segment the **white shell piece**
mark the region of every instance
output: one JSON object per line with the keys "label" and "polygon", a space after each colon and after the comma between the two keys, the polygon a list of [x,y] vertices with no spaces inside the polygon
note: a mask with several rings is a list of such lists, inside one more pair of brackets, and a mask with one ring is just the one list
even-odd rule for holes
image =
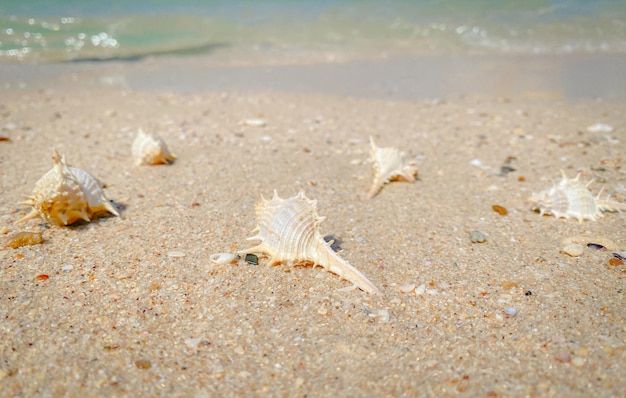
{"label": "white shell piece", "polygon": [[266,120],[262,118],[249,118],[240,122],[240,126],[241,125],[252,127],[262,127],[266,126]]}
{"label": "white shell piece", "polygon": [[377,147],[374,142],[371,136],[370,141],[371,146],[370,153],[374,171],[374,176],[372,184],[366,198],[368,200],[374,197],[381,189],[385,184],[391,181],[404,181],[411,182],[415,181],[417,174],[417,167],[415,163],[411,161],[407,161],[403,153],[395,148],[390,147],[382,148]]}
{"label": "white shell piece", "polygon": [[211,255],[210,256],[209,258],[212,263],[217,264],[228,264],[238,259],[238,255],[231,253],[216,253]]}
{"label": "white shell piece", "polygon": [[302,263],[310,263],[321,266],[358,286],[363,291],[374,294],[382,295],[382,293],[367,277],[336,254],[330,247],[333,242],[326,242],[320,232],[319,225],[325,218],[318,215],[316,207],[316,201],[308,199],[302,191],[290,198],[281,199],[275,191],[272,200],[263,199],[255,206],[257,221],[256,234],[247,240],[261,240],[260,244],[240,252],[241,254],[252,253],[263,253],[269,256],[269,265],[275,265],[283,262]]}
{"label": "white shell piece", "polygon": [[591,132],[592,133],[610,133],[614,130],[613,126],[603,123],[596,123],[587,127],[587,131]]}
{"label": "white shell piece", "polygon": [[626,203],[621,203],[600,199],[601,193],[594,197],[588,188],[589,183],[585,184],[580,181],[580,173],[573,179],[569,179],[562,170],[562,178],[560,182],[552,187],[531,196],[529,200],[532,204],[532,210],[539,210],[540,214],[550,214],[557,218],[574,218],[581,222],[584,220],[592,220],[594,221],[603,216],[603,212],[613,212],[626,210]]}
{"label": "white shell piece", "polygon": [[61,225],[69,225],[77,221],[82,220],[89,222],[94,214],[107,211],[119,217],[118,212],[108,200],[96,179],[86,171],[66,165],[65,157],[61,157],[56,150],[53,150],[53,158],[54,166],[36,183],[32,194],[28,199],[20,204],[32,207],[31,212],[16,222],[21,222],[40,217],[46,221]]}
{"label": "white shell piece", "polygon": [[132,152],[136,165],[146,165],[171,164],[176,158],[176,156],[170,152],[165,142],[160,137],[145,133],[140,129],[137,136],[134,141],[132,147]]}

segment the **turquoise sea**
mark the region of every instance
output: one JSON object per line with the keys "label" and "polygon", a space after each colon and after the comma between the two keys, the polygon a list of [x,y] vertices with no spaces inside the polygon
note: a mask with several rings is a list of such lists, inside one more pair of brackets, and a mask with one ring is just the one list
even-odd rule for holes
{"label": "turquoise sea", "polygon": [[0,0],[0,63],[39,63],[96,60],[130,60],[165,54],[172,56],[195,54],[230,57],[253,54],[279,58],[292,58],[348,53],[378,54],[399,52],[412,55],[455,54],[626,54],[626,0],[388,0],[276,0],[268,1],[184,0],[175,1],[85,0]]}

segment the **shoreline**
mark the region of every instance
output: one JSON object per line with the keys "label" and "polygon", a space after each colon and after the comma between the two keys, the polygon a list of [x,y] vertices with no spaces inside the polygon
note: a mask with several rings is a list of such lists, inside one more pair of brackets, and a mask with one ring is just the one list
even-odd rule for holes
{"label": "shoreline", "polygon": [[286,59],[270,60],[240,59],[234,63],[222,57],[201,56],[195,57],[153,57],[137,61],[97,61],[55,64],[0,64],[0,85],[1,89],[37,88],[50,89],[57,85],[81,87],[114,87],[138,90],[190,93],[226,91],[297,92],[373,98],[417,100],[454,98],[462,96],[503,97],[554,100],[602,99],[626,102],[626,79],[620,72],[626,68],[626,54],[602,54],[598,55],[459,55],[408,57],[385,56],[318,62],[314,59],[305,62]]}

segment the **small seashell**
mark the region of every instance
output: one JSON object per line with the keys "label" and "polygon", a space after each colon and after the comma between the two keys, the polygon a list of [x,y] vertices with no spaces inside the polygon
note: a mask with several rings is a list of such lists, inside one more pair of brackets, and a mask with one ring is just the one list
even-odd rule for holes
{"label": "small seashell", "polygon": [[370,189],[366,197],[368,200],[374,197],[382,188],[385,184],[391,181],[401,181],[414,182],[417,176],[417,167],[413,161],[407,161],[403,153],[397,149],[389,147],[385,148],[378,148],[375,144],[371,136],[370,141],[371,146],[370,153],[373,164],[374,172],[374,178]]}
{"label": "small seashell", "polygon": [[170,164],[176,159],[176,156],[170,152],[165,142],[160,137],[145,133],[140,129],[137,136],[134,141],[132,147],[132,152],[136,165],[147,165]]}
{"label": "small seashell", "polygon": [[484,243],[487,239],[486,235],[479,231],[475,230],[474,230],[470,232],[469,236],[472,243]]}
{"label": "small seashell", "polygon": [[416,288],[415,293],[417,295],[421,295],[425,293],[426,292],[426,288],[425,284],[421,284]]}
{"label": "small seashell", "polygon": [[600,199],[601,191],[595,198],[587,188],[592,181],[586,184],[582,183],[579,179],[581,174],[579,174],[573,179],[568,179],[562,170],[562,180],[556,185],[537,194],[532,195],[529,200],[532,204],[533,210],[538,210],[541,215],[550,214],[557,218],[576,218],[580,223],[584,220],[592,220],[594,221],[603,216],[603,212],[615,212],[626,210],[626,203],[621,203]]}
{"label": "small seashell", "polygon": [[606,249],[603,245],[594,243],[588,243],[587,246],[588,248],[596,250],[606,250]]}
{"label": "small seashell", "polygon": [[415,284],[404,284],[400,286],[399,287],[400,292],[405,293],[409,293],[415,290]]}
{"label": "small seashell", "polygon": [[346,292],[350,292],[354,290],[359,287],[355,284],[341,288],[337,289],[338,292],[342,292],[342,293]]}
{"label": "small seashell", "polygon": [[560,242],[564,245],[575,243],[582,245],[592,245],[601,246],[609,250],[618,250],[619,246],[613,241],[605,237],[596,235],[590,236],[576,236],[565,238]]}
{"label": "small seashell", "polygon": [[563,253],[567,254],[572,257],[578,257],[582,255],[584,250],[583,246],[579,244],[567,244],[562,250]]}
{"label": "small seashell", "polygon": [[43,243],[43,239],[42,234],[37,232],[32,232],[24,231],[18,233],[14,236],[6,243],[5,248],[11,248],[15,249],[23,246],[30,245],[34,245],[38,244]]}
{"label": "small seashell", "polygon": [[32,207],[31,212],[16,222],[18,223],[40,217],[48,222],[52,222],[58,225],[69,225],[81,220],[89,222],[96,213],[109,212],[119,217],[118,212],[108,200],[96,178],[86,171],[74,167],[70,167],[66,164],[65,157],[61,157],[57,151],[53,149],[53,156],[54,166],[36,183],[32,194],[28,199],[20,204]]}
{"label": "small seashell", "polygon": [[239,123],[241,125],[252,127],[263,127],[267,124],[266,123],[265,119],[261,118],[249,118],[244,120]]}
{"label": "small seashell", "polygon": [[388,311],[384,309],[378,310],[371,310],[364,306],[364,310],[367,315],[372,318],[378,318],[381,323],[385,323],[389,322],[390,317]]}
{"label": "small seashell", "polygon": [[231,263],[239,258],[239,256],[235,254],[229,253],[216,253],[211,255],[210,256],[209,258],[212,263],[217,264],[227,264]]}
{"label": "small seashell", "polygon": [[181,251],[168,251],[167,253],[168,257],[177,258],[185,257],[185,253]]}
{"label": "small seashell", "polygon": [[381,291],[358,270],[340,257],[331,249],[332,242],[326,242],[320,232],[319,224],[326,218],[318,216],[316,205],[317,201],[308,199],[302,191],[290,198],[281,199],[275,190],[272,200],[263,199],[256,206],[257,227],[253,230],[258,233],[247,240],[261,240],[258,245],[240,252],[241,254],[258,253],[264,253],[270,257],[269,265],[275,265],[287,261],[294,263],[310,263],[321,266],[358,286],[362,290],[373,294],[382,295]]}
{"label": "small seashell", "polygon": [[611,133],[614,129],[612,126],[604,123],[596,123],[587,127],[587,131],[593,133]]}

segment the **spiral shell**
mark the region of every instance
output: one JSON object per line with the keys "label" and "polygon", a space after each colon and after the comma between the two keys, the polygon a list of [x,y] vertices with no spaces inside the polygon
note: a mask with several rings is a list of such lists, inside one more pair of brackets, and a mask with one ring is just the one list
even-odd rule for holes
{"label": "spiral shell", "polygon": [[145,133],[140,129],[137,136],[134,141],[132,147],[132,154],[135,159],[136,165],[147,165],[170,164],[176,159],[176,155],[171,154],[165,142],[160,137]]}
{"label": "spiral shell", "polygon": [[556,185],[531,196],[529,200],[532,204],[532,210],[538,210],[541,215],[550,214],[557,218],[574,218],[581,222],[584,220],[591,220],[596,221],[598,218],[603,216],[603,212],[613,212],[626,210],[626,203],[621,203],[600,199],[601,191],[595,198],[588,188],[593,180],[585,184],[580,181],[580,172],[574,179],[569,179],[562,170],[562,180]]}
{"label": "spiral shell", "polygon": [[374,176],[372,184],[366,198],[368,200],[374,197],[382,188],[385,184],[391,181],[401,181],[414,182],[417,176],[417,167],[414,162],[406,160],[405,155],[400,151],[395,148],[390,147],[382,148],[377,147],[374,142],[371,136],[370,141],[371,146],[370,153],[373,164],[374,172]]}
{"label": "spiral shell", "polygon": [[328,270],[351,282],[364,291],[373,294],[382,295],[381,291],[359,271],[337,255],[331,248],[332,241],[327,243],[320,233],[319,225],[325,218],[318,215],[316,207],[316,201],[308,199],[302,191],[290,198],[281,199],[275,191],[272,200],[262,199],[256,206],[257,227],[253,231],[257,234],[247,240],[261,240],[259,244],[246,250],[241,251],[240,254],[255,253],[263,253],[269,256],[269,265],[276,265],[283,262],[302,263],[310,263],[322,266]]}
{"label": "spiral shell", "polygon": [[38,180],[32,194],[28,199],[20,204],[32,207],[31,212],[16,222],[21,222],[40,217],[46,221],[61,225],[69,225],[81,220],[89,222],[95,213],[109,212],[117,216],[120,215],[106,197],[97,180],[89,173],[81,169],[70,167],[66,164],[65,157],[61,157],[57,151],[53,150],[54,167]]}

